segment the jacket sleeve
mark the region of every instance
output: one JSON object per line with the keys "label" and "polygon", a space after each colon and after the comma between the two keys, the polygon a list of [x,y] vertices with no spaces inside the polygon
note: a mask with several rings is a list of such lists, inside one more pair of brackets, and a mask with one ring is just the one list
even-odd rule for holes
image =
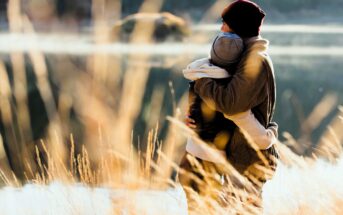
{"label": "jacket sleeve", "polygon": [[269,123],[267,128],[266,128],[258,121],[254,115],[251,110],[237,114],[229,116],[227,115],[223,115],[227,118],[233,121],[240,129],[251,144],[256,144],[257,148],[261,150],[265,150],[269,148],[274,144],[277,142],[277,138],[278,134],[277,133],[278,125],[274,122]]}
{"label": "jacket sleeve", "polygon": [[227,115],[231,115],[246,111],[257,105],[259,101],[263,100],[267,96],[266,93],[261,92],[267,82],[267,76],[262,57],[251,57],[245,61],[244,65],[238,66],[235,74],[230,81],[224,84],[218,84],[215,80],[208,78],[202,78],[196,81],[194,90],[209,106]]}

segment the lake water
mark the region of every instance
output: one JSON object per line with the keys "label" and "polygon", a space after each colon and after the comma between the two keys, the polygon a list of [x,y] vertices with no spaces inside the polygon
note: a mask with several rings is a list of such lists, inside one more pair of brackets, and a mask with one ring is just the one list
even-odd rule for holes
{"label": "lake water", "polygon": [[[274,120],[280,124],[280,135],[286,130],[299,139],[304,131],[303,124],[310,116],[315,114],[316,105],[327,98],[331,98],[330,106],[326,111],[326,115],[322,116],[310,132],[313,142],[317,142],[320,137],[332,120],[338,113],[338,106],[343,104],[343,53],[343,26],[267,25],[262,29],[262,35],[270,41],[270,54],[274,63],[277,82],[277,105]],[[51,57],[61,55],[65,55],[82,59],[94,53],[104,53],[115,56],[127,56],[133,54],[147,54],[151,56],[149,61],[140,62],[136,61],[127,63],[137,63],[152,67],[147,86],[147,91],[145,96],[146,100],[154,87],[158,86],[166,89],[164,105],[161,118],[171,113],[171,97],[169,91],[169,81],[173,82],[177,101],[187,90],[187,81],[182,78],[181,71],[191,60],[208,55],[211,40],[217,32],[219,25],[201,25],[192,27],[193,35],[185,43],[135,44],[114,43],[108,44],[95,44],[91,35],[55,34],[47,34],[29,35],[0,33],[0,52],[3,57],[12,51],[26,52],[33,50],[39,50]],[[138,119],[137,130],[144,128],[146,124],[143,119]],[[142,113],[146,112],[143,107]]]}

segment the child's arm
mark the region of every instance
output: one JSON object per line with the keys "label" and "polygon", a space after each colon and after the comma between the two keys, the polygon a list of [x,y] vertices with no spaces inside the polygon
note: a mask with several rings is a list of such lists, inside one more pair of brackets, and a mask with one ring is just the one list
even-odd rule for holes
{"label": "child's arm", "polygon": [[241,130],[246,137],[252,144],[256,144],[257,148],[263,150],[267,149],[277,142],[277,129],[278,127],[276,123],[271,123],[269,127],[267,129],[263,126],[259,122],[251,111],[252,110],[249,110],[244,112],[233,115],[227,116],[229,115],[223,115],[227,118],[233,121]]}

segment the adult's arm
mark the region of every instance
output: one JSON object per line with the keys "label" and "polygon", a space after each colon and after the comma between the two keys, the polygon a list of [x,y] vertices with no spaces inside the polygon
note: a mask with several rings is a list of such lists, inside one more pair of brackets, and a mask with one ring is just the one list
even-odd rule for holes
{"label": "adult's arm", "polygon": [[262,56],[256,54],[256,56],[248,56],[247,60],[245,60],[245,64],[238,66],[236,73],[226,84],[218,83],[214,80],[209,78],[202,78],[196,81],[194,89],[195,91],[207,105],[227,115],[231,115],[249,110],[258,104],[257,101],[263,100],[267,95],[261,92],[264,88],[267,81],[267,70],[263,69],[264,65]]}

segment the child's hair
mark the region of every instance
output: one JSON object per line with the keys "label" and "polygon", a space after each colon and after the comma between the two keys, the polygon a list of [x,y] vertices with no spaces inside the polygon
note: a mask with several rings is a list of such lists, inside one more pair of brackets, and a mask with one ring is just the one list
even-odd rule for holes
{"label": "child's hair", "polygon": [[242,53],[244,48],[243,41],[237,34],[226,32],[221,32],[214,40],[212,45],[210,54],[211,62],[212,63],[217,66],[221,67],[226,68],[230,67],[232,64],[237,63]]}

